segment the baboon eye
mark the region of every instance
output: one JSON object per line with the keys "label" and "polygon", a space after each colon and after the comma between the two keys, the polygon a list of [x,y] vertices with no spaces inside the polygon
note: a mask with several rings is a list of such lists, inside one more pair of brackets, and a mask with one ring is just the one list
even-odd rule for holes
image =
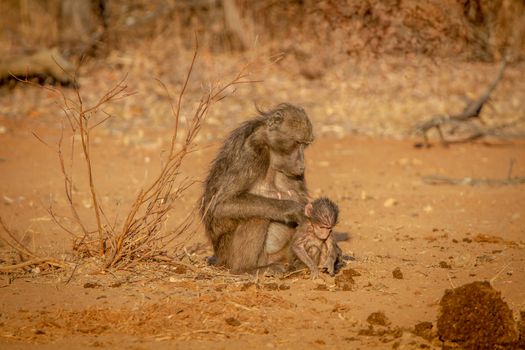
{"label": "baboon eye", "polygon": [[305,148],[309,146],[310,144],[310,142],[302,141],[297,140],[296,143],[297,145],[301,145],[305,147]]}

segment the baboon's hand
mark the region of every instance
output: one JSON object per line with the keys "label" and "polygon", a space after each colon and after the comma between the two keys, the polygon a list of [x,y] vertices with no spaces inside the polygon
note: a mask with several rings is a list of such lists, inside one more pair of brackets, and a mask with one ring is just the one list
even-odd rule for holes
{"label": "baboon's hand", "polygon": [[310,279],[313,280],[318,279],[319,277],[319,271],[316,266],[315,268],[313,268],[310,272]]}
{"label": "baboon's hand", "polygon": [[284,222],[288,224],[289,223],[296,223],[298,224],[303,222],[306,218],[304,214],[304,206],[301,204],[297,202],[291,201],[286,201],[290,203],[287,207],[283,212],[284,216]]}

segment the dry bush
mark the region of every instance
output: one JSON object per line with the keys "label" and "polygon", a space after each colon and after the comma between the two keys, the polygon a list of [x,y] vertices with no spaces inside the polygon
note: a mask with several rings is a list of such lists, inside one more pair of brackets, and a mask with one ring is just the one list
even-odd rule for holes
{"label": "dry bush", "polygon": [[[49,87],[62,96],[62,107],[68,127],[73,135],[70,139],[71,159],[64,157],[64,137],[59,138],[58,151],[67,202],[71,212],[72,220],[80,227],[81,235],[60,223],[58,216],[50,206],[49,211],[56,224],[74,237],[74,250],[86,256],[97,256],[103,258],[103,268],[125,269],[141,261],[148,261],[158,258],[166,261],[165,250],[166,245],[188,230],[195,216],[193,210],[189,212],[184,220],[172,231],[163,231],[163,225],[169,212],[173,210],[184,191],[193,184],[191,180],[184,178],[180,171],[183,160],[195,148],[194,141],[208,112],[214,103],[226,97],[235,85],[249,82],[243,69],[232,79],[225,84],[216,83],[211,85],[201,98],[187,124],[187,128],[180,147],[176,147],[177,140],[181,137],[179,127],[180,113],[185,91],[194,67],[197,51],[195,52],[181,91],[176,102],[172,107],[174,123],[170,146],[159,173],[149,186],[140,190],[121,224],[115,224],[105,215],[106,211],[102,206],[98,198],[96,182],[94,176],[91,149],[91,132],[109,119],[110,115],[103,115],[103,109],[105,105],[129,96],[128,89],[124,79],[107,92],[91,106],[85,106],[80,90],[76,88],[76,97],[72,99],[66,97],[61,91]],[[80,140],[91,199],[91,213],[96,222],[96,227],[92,230],[76,209],[76,200],[74,196],[74,189],[78,180],[73,179],[72,172],[75,144],[76,139]]]}

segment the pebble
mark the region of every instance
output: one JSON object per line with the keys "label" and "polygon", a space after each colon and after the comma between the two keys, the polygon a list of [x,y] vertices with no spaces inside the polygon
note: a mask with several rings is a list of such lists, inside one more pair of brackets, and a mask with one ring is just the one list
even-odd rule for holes
{"label": "pebble", "polygon": [[398,204],[398,201],[396,199],[392,198],[389,198],[383,203],[384,207],[390,207],[394,206]]}

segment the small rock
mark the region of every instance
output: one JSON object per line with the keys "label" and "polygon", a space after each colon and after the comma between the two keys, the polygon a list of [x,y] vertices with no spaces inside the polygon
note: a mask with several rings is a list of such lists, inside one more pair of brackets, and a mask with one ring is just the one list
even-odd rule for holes
{"label": "small rock", "polygon": [[82,286],[85,288],[99,288],[102,286],[99,283],[95,282],[87,282]]}
{"label": "small rock", "polygon": [[453,267],[450,264],[444,261],[440,261],[439,263],[439,267],[441,268],[450,269]]}
{"label": "small rock", "polygon": [[396,279],[403,279],[403,274],[400,268],[398,267],[396,267],[392,272],[393,277]]}
{"label": "small rock", "polygon": [[380,312],[374,312],[369,315],[366,321],[370,324],[373,325],[387,326],[391,323],[390,321],[382,311],[378,311]]}
{"label": "small rock", "polygon": [[233,317],[229,317],[225,319],[225,321],[228,325],[236,327],[237,326],[241,325],[241,322],[237,319]]}
{"label": "small rock", "polygon": [[389,198],[383,203],[384,207],[390,207],[394,206],[398,204],[397,200],[393,198]]}
{"label": "small rock", "polygon": [[280,284],[278,289],[281,290],[289,290],[290,288],[290,286],[286,284]]}
{"label": "small rock", "polygon": [[177,274],[183,274],[187,273],[188,268],[186,266],[182,265],[178,265],[173,268],[173,272]]}

